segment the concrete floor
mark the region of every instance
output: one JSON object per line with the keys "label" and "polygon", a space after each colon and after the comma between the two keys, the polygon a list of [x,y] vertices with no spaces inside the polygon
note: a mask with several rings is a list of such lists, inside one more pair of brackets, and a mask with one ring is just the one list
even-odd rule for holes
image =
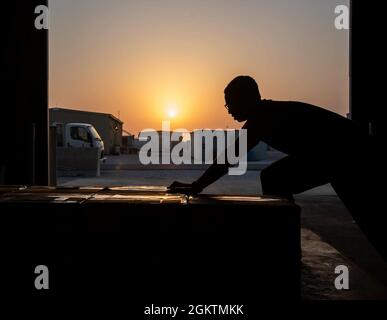
{"label": "concrete floor", "polygon": [[[302,208],[302,245],[303,257],[302,280],[302,293],[304,299],[341,299],[345,300],[358,299],[387,299],[387,264],[379,256],[358,228],[330,185],[325,185],[297,196],[296,201]],[[167,186],[175,180],[186,182],[192,182],[200,176],[203,171],[197,170],[117,170],[115,171],[102,171],[101,177],[89,178],[59,178],[59,184],[69,186],[114,186],[137,185],[148,185]],[[243,176],[226,176],[206,189],[204,193],[253,195],[261,194],[259,171],[250,170]],[[343,264],[348,266],[350,271],[350,291],[337,291],[334,286],[335,276],[334,271],[335,267]]]}

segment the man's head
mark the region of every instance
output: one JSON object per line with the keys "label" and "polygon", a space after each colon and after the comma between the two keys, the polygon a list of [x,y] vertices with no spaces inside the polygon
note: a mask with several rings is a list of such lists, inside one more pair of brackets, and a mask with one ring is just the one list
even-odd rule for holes
{"label": "man's head", "polygon": [[224,92],[225,94],[226,107],[228,111],[234,118],[236,120],[240,122],[247,120],[248,117],[251,112],[257,105],[260,101],[261,97],[258,86],[256,82],[252,77],[248,76],[238,76],[229,83]]}

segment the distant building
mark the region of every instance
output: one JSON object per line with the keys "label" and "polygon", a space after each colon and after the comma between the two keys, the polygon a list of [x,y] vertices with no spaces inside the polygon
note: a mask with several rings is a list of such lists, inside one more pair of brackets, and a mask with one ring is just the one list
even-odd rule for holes
{"label": "distant building", "polygon": [[52,125],[54,122],[66,124],[67,123],[87,123],[93,125],[103,140],[106,154],[119,154],[122,146],[122,142],[123,122],[117,118],[110,114],[69,109],[59,108],[49,108],[49,121]]}
{"label": "distant building", "polygon": [[121,153],[124,154],[138,154],[140,148],[135,144],[136,140],[135,136],[133,135],[129,132],[125,130],[123,130],[122,142]]}

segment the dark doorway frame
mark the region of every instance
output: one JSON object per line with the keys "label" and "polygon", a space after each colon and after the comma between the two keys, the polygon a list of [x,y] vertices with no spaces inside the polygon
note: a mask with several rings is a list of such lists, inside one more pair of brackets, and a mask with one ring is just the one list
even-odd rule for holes
{"label": "dark doorway frame", "polygon": [[27,1],[6,1],[3,8],[4,17],[2,21],[5,25],[1,29],[5,31],[3,38],[4,49],[1,50],[1,58],[2,82],[5,86],[1,112],[2,123],[0,127],[0,132],[3,143],[1,147],[0,160],[1,171],[0,184],[35,185],[48,185],[49,180],[48,145],[48,30],[35,28],[35,19],[40,15],[35,13],[35,8],[40,5],[48,5],[48,0],[31,0]]}

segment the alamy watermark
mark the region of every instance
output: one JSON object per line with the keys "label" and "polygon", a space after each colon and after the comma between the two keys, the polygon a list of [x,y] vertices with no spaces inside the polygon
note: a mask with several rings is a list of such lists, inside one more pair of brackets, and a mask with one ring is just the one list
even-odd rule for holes
{"label": "alamy watermark", "polygon": [[349,290],[349,270],[347,266],[343,265],[340,265],[335,268],[335,274],[339,274],[338,275],[335,279],[334,283],[337,290]]}
{"label": "alamy watermark", "polygon": [[[334,23],[336,30],[348,30],[350,27],[350,11],[348,5],[337,5],[334,12],[336,16]],[[39,5],[35,7],[35,14],[37,14],[34,24],[36,29],[40,30],[45,29],[43,30],[48,30],[49,26],[49,8],[45,5]]]}
{"label": "alamy watermark", "polygon": [[35,267],[34,273],[37,274],[37,275],[34,282],[35,288],[38,290],[48,290],[49,288],[49,270],[47,266],[43,265],[39,265]]}
{"label": "alamy watermark", "polygon": [[170,121],[162,121],[162,131],[157,131],[153,129],[147,129],[140,132],[139,136],[139,140],[146,143],[140,148],[139,159],[142,165],[157,164],[173,164],[177,165],[186,164],[212,164],[216,161],[217,164],[230,164],[229,175],[245,175],[247,168],[247,129],[235,130],[195,130],[192,133],[185,129],[180,129],[170,132]]}
{"label": "alamy watermark", "polygon": [[335,28],[338,30],[349,30],[350,26],[350,10],[348,6],[344,5],[338,5],[337,7],[336,5],[335,12],[336,16],[334,24],[335,24]]}
{"label": "alamy watermark", "polygon": [[49,28],[49,10],[47,6],[43,5],[39,5],[35,7],[34,13],[37,15],[34,22],[35,28],[39,30],[43,30],[41,29],[48,30]]}

